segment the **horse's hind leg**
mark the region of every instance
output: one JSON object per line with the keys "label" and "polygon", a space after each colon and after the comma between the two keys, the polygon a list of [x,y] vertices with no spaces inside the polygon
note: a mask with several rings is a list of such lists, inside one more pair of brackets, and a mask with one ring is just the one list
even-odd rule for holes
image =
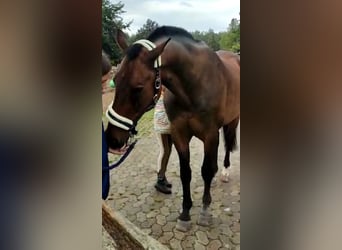
{"label": "horse's hind leg", "polygon": [[223,131],[225,143],[225,147],[226,151],[224,162],[224,168],[222,169],[221,176],[221,181],[226,182],[228,182],[229,178],[229,172],[228,168],[230,167],[230,154],[236,147],[236,129],[238,125],[239,121],[239,117],[238,117],[228,124],[223,126]]}
{"label": "horse's hind leg", "polygon": [[218,169],[217,161],[217,157],[219,140],[219,133],[216,131],[206,138],[204,142],[204,151],[205,155],[201,171],[204,182],[203,206],[199,216],[198,221],[198,225],[209,226],[211,223],[212,217],[209,211],[209,207],[212,201],[210,191],[211,183]]}

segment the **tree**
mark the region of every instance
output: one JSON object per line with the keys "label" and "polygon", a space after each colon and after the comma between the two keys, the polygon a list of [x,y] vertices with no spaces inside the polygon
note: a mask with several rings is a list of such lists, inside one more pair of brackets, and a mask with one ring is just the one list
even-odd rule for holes
{"label": "tree", "polygon": [[209,29],[205,36],[206,41],[207,45],[213,49],[215,51],[216,51],[220,49],[220,45],[219,42],[220,38],[219,35],[214,32],[213,29]]}
{"label": "tree", "polygon": [[158,23],[150,19],[147,19],[146,23],[137,31],[136,35],[131,38],[134,40],[134,41],[142,39],[146,39],[152,31],[159,27]]}
{"label": "tree", "polygon": [[228,31],[236,31],[240,29],[240,27],[239,20],[235,18],[234,17],[231,21],[230,25],[229,23]]}
{"label": "tree", "polygon": [[191,32],[191,33],[195,40],[204,41],[204,33],[197,30],[193,32]]}
{"label": "tree", "polygon": [[121,15],[126,12],[123,9],[124,5],[121,1],[115,4],[112,3],[108,0],[103,0],[102,3],[102,49],[108,54],[112,61],[112,63],[116,63],[120,62],[122,55],[120,48],[117,45],[115,41],[115,33],[117,28],[122,29],[128,28],[132,22],[124,23]]}
{"label": "tree", "polygon": [[240,50],[240,22],[238,19],[234,18],[233,18],[230,23],[228,27],[227,32],[222,33],[220,41],[220,47],[223,49],[232,50],[230,51],[239,52]]}
{"label": "tree", "polygon": [[219,40],[220,42],[220,38],[219,34],[216,33],[212,30],[214,29],[210,29],[206,32],[201,32],[199,31],[191,32],[192,36],[197,40],[204,41],[209,47],[215,51],[220,49],[220,45]]}

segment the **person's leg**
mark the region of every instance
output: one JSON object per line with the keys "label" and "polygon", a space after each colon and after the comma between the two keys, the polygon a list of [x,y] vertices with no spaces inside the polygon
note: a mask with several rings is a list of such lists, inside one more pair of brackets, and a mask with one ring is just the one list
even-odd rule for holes
{"label": "person's leg", "polygon": [[157,163],[157,167],[158,177],[161,178],[165,178],[165,173],[166,171],[169,158],[169,157],[171,153],[172,144],[171,135],[167,134],[160,134],[158,133],[156,134],[160,150]]}
{"label": "person's leg", "polygon": [[172,142],[171,135],[169,134],[160,134],[158,133],[156,134],[159,145],[160,151],[157,163],[157,167],[158,177],[155,187],[157,190],[163,193],[170,194],[172,185],[167,181],[165,174],[167,167],[167,166],[171,152],[172,146]]}
{"label": "person's leg", "polygon": [[[104,131],[103,123],[102,125],[102,169],[107,168],[108,168],[109,164],[108,157],[108,148]],[[109,192],[110,182],[109,174],[109,170],[103,170],[102,173],[102,198],[104,201],[107,197]]]}

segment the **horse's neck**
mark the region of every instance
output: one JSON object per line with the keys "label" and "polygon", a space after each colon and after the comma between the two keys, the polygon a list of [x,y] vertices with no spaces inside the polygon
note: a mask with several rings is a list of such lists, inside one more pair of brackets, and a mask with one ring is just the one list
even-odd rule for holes
{"label": "horse's neck", "polygon": [[170,92],[172,92],[175,97],[177,97],[177,100],[184,106],[190,107],[192,105],[192,101],[189,96],[188,94],[183,87],[182,82],[178,75],[175,74],[171,71],[167,71],[165,75],[166,77],[162,81],[163,83]]}
{"label": "horse's neck", "polygon": [[[177,100],[185,106],[190,107],[192,106],[192,101],[189,94],[190,85],[192,84],[192,80],[189,79],[194,79],[189,70],[186,70],[186,66],[187,67],[191,68],[192,62],[193,62],[190,54],[183,46],[178,43],[173,42],[169,48],[164,51],[162,58],[164,67],[161,74],[163,83],[177,98]],[[186,83],[187,85],[183,84]]]}

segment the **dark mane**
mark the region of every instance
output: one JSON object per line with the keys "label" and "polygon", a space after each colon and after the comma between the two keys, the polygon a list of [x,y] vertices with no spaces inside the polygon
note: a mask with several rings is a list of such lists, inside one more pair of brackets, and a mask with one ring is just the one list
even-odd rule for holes
{"label": "dark mane", "polygon": [[[197,42],[189,32],[182,28],[170,26],[161,26],[154,30],[147,38],[149,40],[153,42],[159,38],[167,36],[172,37],[185,37],[192,40],[192,41]],[[127,59],[131,61],[135,59],[139,54],[142,48],[142,45],[138,44],[134,44],[128,48],[126,52]]]}
{"label": "dark mane", "polygon": [[195,41],[195,40],[191,34],[189,32],[182,28],[170,26],[161,26],[154,30],[147,38],[149,40],[153,42],[159,38],[161,37],[168,36],[176,36],[185,37]]}

